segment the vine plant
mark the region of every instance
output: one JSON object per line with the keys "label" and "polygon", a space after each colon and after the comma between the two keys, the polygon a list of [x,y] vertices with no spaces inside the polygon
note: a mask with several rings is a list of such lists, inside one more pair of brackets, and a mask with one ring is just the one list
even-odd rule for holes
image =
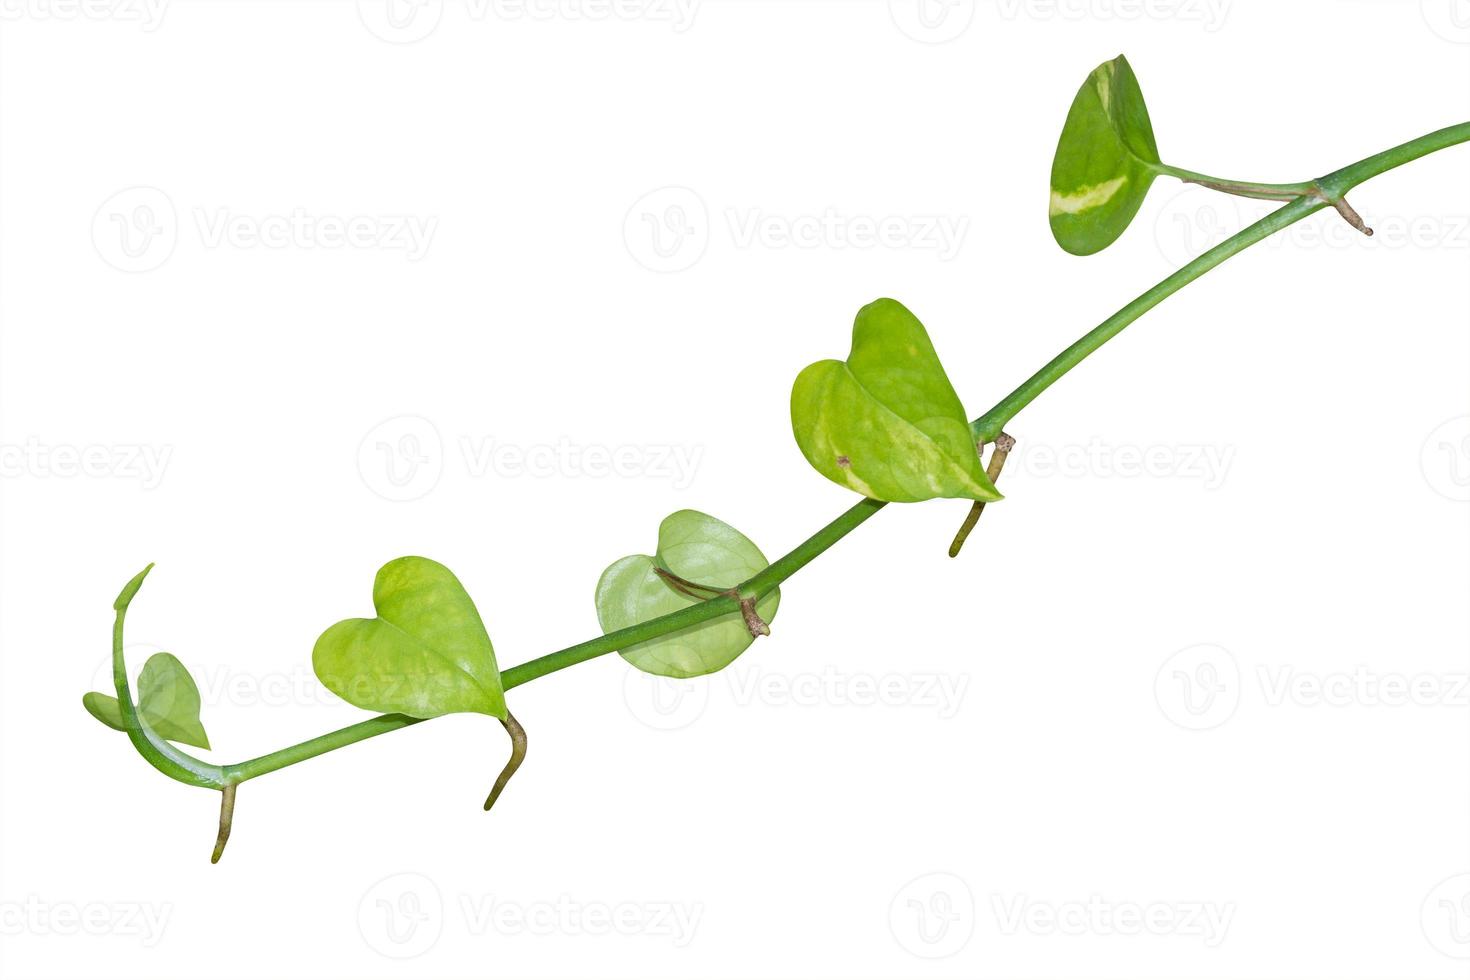
{"label": "vine plant", "polygon": [[185,753],[178,745],[210,747],[199,717],[199,690],[183,665],[167,652],[153,655],[143,667],[134,699],[123,654],[125,616],[152,565],[128,582],[114,603],[112,662],[116,697],[89,692],[83,704],[98,720],[126,734],[145,760],[179,782],[221,792],[221,816],[212,860],[218,862],[230,833],[237,787],[242,783],[366,739],[453,712],[478,712],[499,720],[510,736],[513,751],[483,805],[490,809],[526,755],[526,734],[507,708],[506,691],[614,650],[641,671],[683,679],[724,669],[768,629],[780,606],[779,585],[890,503],[952,498],[972,500],[972,508],[949,551],[956,556],[986,504],[1002,499],[995,484],[1014,441],[1002,428],[1031,401],[1108,340],[1169,296],[1241,251],[1319,210],[1332,207],[1357,229],[1372,234],[1345,195],[1364,181],[1438,150],[1470,140],[1470,121],[1429,133],[1313,180],[1283,185],[1223,179],[1162,163],[1138,80],[1122,56],[1093,70],[1078,92],[1063,126],[1051,173],[1049,224],[1060,247],[1078,256],[1100,252],[1124,233],[1157,177],[1168,176],[1230,194],[1283,202],[1283,206],[1188,263],[1096,326],[978,418],[970,422],[921,321],[895,300],[880,299],[858,312],[847,359],[819,361],[798,374],[791,395],[791,421],[799,449],[820,474],[862,496],[857,503],[774,563],[739,531],[710,516],[685,509],[661,523],[655,553],[625,557],[608,567],[595,588],[595,604],[603,635],[501,671],[476,606],[450,569],[423,557],[402,557],[381,567],[373,584],[374,617],[346,619],[326,630],[315,643],[312,664],[323,685],[351,704],[380,714],[359,723],[242,763],[214,764]]}

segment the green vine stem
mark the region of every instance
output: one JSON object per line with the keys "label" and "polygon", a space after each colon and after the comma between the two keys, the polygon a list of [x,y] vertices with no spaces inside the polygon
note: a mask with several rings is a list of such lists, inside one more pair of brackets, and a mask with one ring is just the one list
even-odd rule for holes
{"label": "green vine stem", "polygon": [[1449,146],[1470,141],[1470,121],[1430,133],[1367,158],[1312,182],[1325,197],[1298,197],[1195,259],[1138,297],[1077,341],[971,424],[977,443],[992,442],[1004,427],[1024,407],[1093,352],[1162,301],[1238,253],[1290,225],[1342,199],[1346,193],[1364,181]]}
{"label": "green vine stem", "polygon": [[[1309,183],[1272,185],[1216,180],[1184,170],[1172,174],[1234,193],[1249,191],[1259,197],[1292,193],[1291,201],[1180,268],[1087,333],[970,425],[977,444],[995,442],[1003,427],[1035,398],[1109,340],[1168,297],[1248,247],[1328,206],[1341,207],[1345,193],[1369,179],[1444,148],[1470,141],[1470,121],[1433,132],[1374,155]],[[114,681],[129,737],[142,756],[166,775],[187,784],[226,791],[227,809],[232,810],[235,785],[373,737],[417,724],[424,719],[394,714],[382,715],[245,762],[219,765],[201,761],[162,739],[142,722],[133,703],[122,653],[123,626],[128,604],[147,574],[147,568],[130,582],[117,599],[113,641]],[[571,646],[505,670],[501,676],[506,691],[581,662],[732,613],[770,592],[885,507],[882,501],[863,499],[790,552],[728,594],[713,597],[676,612]],[[228,822],[222,819],[222,835],[228,835]]]}

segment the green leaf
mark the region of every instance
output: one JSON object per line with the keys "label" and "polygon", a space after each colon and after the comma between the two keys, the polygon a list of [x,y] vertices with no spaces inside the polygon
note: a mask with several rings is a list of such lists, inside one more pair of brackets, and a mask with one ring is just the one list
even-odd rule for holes
{"label": "green leaf", "polygon": [[791,396],[792,428],[801,451],[817,471],[837,483],[873,499],[909,503],[939,497],[994,501],[1002,498],[985,473],[964,410],[947,377],[922,323],[901,304],[891,299],[880,299],[858,312],[848,361],[826,360],[808,366],[796,379]]}
{"label": "green leaf", "polygon": [[1067,252],[1087,256],[1106,248],[1122,234],[1137,213],[1157,173],[1160,160],[1146,105],[1138,81],[1125,57],[1121,56],[1094,69],[1075,97],[1059,141],[1052,168],[1049,219],[1055,239]]}
{"label": "green leaf", "polygon": [[[721,589],[733,588],[766,568],[769,563],[759,549],[740,532],[711,516],[689,509],[669,515],[660,525],[656,556],[634,555],[617,561],[603,573],[596,590],[596,604],[600,625],[607,634],[692,606],[698,601],[675,590],[654,571],[658,566],[688,581]],[[721,670],[749,647],[753,639],[739,612],[733,612],[701,624],[632,646],[619,652],[629,663],[648,673],[681,678],[697,676]],[[756,610],[764,621],[771,622],[779,607],[779,590],[774,590],[756,602]]]}
{"label": "green leaf", "polygon": [[[175,742],[210,749],[210,744],[200,720],[201,698],[196,684],[183,664],[170,653],[156,653],[146,662],[138,681],[138,709],[143,721],[161,737]],[[117,698],[95,692],[83,696],[83,704],[87,711],[104,724],[119,731],[127,730]]]}
{"label": "green leaf", "polygon": [[457,712],[479,712],[504,720],[507,713],[501,679],[491,643],[475,605],[452,572],[439,563],[420,557],[403,557],[388,563],[378,571],[372,590],[376,619],[349,619],[333,625],[318,638],[313,653],[314,669],[324,685],[349,703],[368,710],[427,718]]}

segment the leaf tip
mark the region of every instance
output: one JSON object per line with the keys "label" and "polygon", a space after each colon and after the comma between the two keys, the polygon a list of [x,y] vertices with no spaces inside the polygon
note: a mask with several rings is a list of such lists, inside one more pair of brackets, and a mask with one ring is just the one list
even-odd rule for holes
{"label": "leaf tip", "polygon": [[122,589],[113,605],[114,611],[122,611],[126,609],[141,587],[143,582],[154,567],[154,563],[150,562],[145,568],[131,579]]}

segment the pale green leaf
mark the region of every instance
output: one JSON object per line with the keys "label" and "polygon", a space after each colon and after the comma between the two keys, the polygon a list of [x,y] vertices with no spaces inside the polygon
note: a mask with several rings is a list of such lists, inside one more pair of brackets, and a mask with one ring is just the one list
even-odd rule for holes
{"label": "pale green leaf", "polygon": [[1002,498],[985,473],[962,405],[949,381],[922,323],[894,299],[881,299],[863,308],[856,317],[849,359],[820,361],[799,374],[790,397],[793,429],[800,450],[820,473],[837,483],[873,499],[908,503],[939,497],[994,501]]}
{"label": "pale green leaf", "polygon": [[1146,105],[1138,81],[1125,57],[1121,56],[1094,69],[1075,97],[1058,144],[1052,168],[1049,219],[1054,238],[1067,251],[1081,256],[1098,252],[1116,240],[1133,220],[1158,172],[1160,160]]}
{"label": "pale green leaf", "polygon": [[373,602],[378,617],[351,619],[337,623],[322,634],[313,650],[313,667],[325,686],[348,702],[368,710],[427,718],[455,712],[479,712],[504,720],[506,713],[503,689],[491,642],[474,604],[452,571],[439,563],[420,557],[403,557],[382,566],[374,581]]}
{"label": "pale green leaf", "polygon": [[[721,589],[734,588],[768,566],[766,558],[750,540],[729,525],[698,511],[684,510],[670,515],[660,525],[656,555],[633,555],[617,561],[603,573],[596,590],[596,603],[600,625],[607,634],[683,609],[699,601],[675,590],[653,570],[659,566],[688,581]],[[721,670],[748,648],[753,640],[740,613],[733,613],[633,646],[619,652],[632,665],[650,673],[674,677],[692,677]],[[756,603],[757,613],[769,624],[779,607],[779,590],[773,590]]]}
{"label": "pale green leaf", "polygon": [[[146,662],[138,681],[138,710],[143,721],[163,739],[207,749],[211,747],[200,719],[201,698],[196,684],[183,664],[170,653],[156,653]],[[110,727],[120,731],[127,731],[117,698],[92,691],[83,697],[84,708],[95,718]]]}

